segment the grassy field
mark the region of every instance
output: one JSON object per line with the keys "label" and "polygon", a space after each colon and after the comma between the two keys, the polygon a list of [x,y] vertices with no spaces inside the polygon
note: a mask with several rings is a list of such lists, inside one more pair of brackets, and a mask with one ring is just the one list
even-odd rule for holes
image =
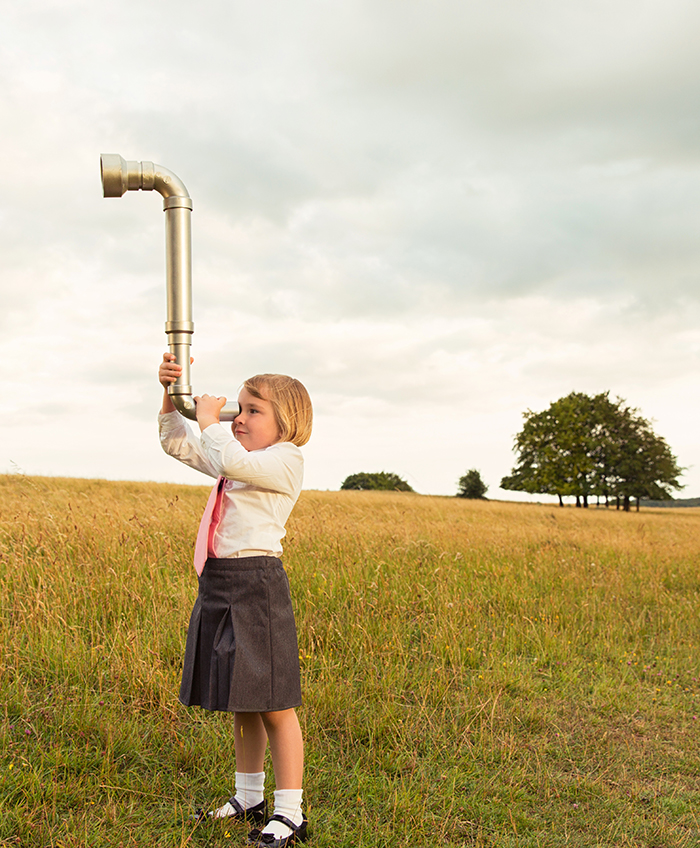
{"label": "grassy field", "polygon": [[[307,742],[306,805],[315,848],[410,846],[520,848],[577,846],[700,847],[700,703],[700,511],[689,509],[633,513],[482,502],[394,493],[304,492],[290,523],[285,557],[297,613],[305,703],[300,712]],[[195,807],[227,799],[235,770],[230,717],[182,708],[176,700],[186,624],[197,586],[189,559],[206,488],[14,476],[0,476],[0,743],[0,846],[243,846],[247,830],[222,823],[194,826],[188,816]]]}

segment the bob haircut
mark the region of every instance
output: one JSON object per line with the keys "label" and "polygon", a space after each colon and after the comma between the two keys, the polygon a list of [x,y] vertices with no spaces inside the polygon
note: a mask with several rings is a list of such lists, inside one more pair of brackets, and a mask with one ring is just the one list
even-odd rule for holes
{"label": "bob haircut", "polygon": [[313,420],[313,408],[308,392],[301,382],[289,376],[277,374],[260,374],[247,379],[242,387],[256,398],[270,401],[281,436],[280,441],[290,442],[300,447],[307,443],[311,435]]}

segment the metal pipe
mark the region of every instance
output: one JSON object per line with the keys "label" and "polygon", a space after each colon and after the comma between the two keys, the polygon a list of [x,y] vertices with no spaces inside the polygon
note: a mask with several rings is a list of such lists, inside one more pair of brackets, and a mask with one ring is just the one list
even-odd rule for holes
{"label": "metal pipe", "polygon": [[[104,197],[121,197],[128,190],[155,190],[162,195],[166,222],[166,264],[167,318],[165,326],[170,352],[175,354],[176,362],[182,366],[182,375],[167,390],[176,409],[185,417],[196,421],[196,407],[190,382],[190,350],[194,326],[192,319],[191,228],[192,201],[183,182],[172,172],[151,162],[126,161],[118,154],[102,154],[101,159],[101,175]],[[220,416],[221,421],[232,421],[240,411],[237,402],[225,404]]]}

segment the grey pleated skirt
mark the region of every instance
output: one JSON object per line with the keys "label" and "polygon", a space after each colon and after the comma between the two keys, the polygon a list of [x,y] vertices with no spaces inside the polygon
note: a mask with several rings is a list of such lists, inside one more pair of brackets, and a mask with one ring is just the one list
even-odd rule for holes
{"label": "grey pleated skirt", "polygon": [[301,703],[300,672],[296,631],[288,580],[281,561],[277,557],[255,556],[235,559],[208,559],[199,580],[199,592],[191,616],[188,630],[179,699],[186,706],[198,705],[207,710],[246,712],[266,712],[298,707]]}

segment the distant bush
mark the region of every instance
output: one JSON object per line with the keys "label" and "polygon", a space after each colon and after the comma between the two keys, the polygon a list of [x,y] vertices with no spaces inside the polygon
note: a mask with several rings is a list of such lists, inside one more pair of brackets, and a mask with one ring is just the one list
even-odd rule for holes
{"label": "distant bush", "polygon": [[344,480],[341,486],[341,490],[387,490],[413,492],[412,488],[407,482],[397,475],[393,473],[383,472],[375,472],[373,473],[361,472],[349,476]]}
{"label": "distant bush", "polygon": [[471,469],[463,476],[458,481],[459,490],[456,496],[471,499],[484,499],[488,488],[482,479],[479,471],[475,469]]}

